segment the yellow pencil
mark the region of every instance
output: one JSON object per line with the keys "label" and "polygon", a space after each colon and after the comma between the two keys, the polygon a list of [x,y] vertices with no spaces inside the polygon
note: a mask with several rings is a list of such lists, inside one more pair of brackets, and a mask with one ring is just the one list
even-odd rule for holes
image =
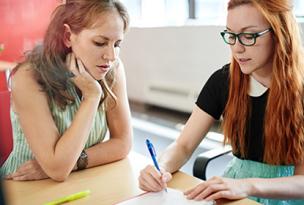
{"label": "yellow pencil", "polygon": [[63,197],[47,203],[43,205],[58,205],[68,202],[72,201],[88,196],[91,192],[90,190],[86,190],[84,191],[83,191],[73,194]]}

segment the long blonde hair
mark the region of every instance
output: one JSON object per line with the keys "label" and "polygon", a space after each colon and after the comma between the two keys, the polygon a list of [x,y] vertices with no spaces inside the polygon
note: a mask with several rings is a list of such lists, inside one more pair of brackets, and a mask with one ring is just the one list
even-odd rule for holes
{"label": "long blonde hair", "polygon": [[[298,25],[293,15],[291,2],[287,0],[269,0],[265,1],[259,0],[230,0],[228,4],[228,10],[244,4],[251,4],[257,8],[271,25],[275,41],[274,57],[272,66],[273,74],[265,112],[264,127],[264,152],[263,161],[267,163],[276,165],[281,164],[296,164],[304,162],[304,128],[303,105],[304,67],[303,56],[303,50]],[[225,137],[225,142],[230,142],[234,150],[237,150],[244,157],[246,148],[245,139],[246,127],[251,114],[250,98],[247,94],[249,86],[249,77],[241,72],[240,68],[237,62],[232,58],[230,69],[229,95],[225,110],[225,115],[223,123],[223,130]]]}

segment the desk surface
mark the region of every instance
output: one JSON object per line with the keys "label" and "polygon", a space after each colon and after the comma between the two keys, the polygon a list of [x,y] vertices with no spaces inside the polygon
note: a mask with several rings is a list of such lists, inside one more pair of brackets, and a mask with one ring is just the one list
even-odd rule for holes
{"label": "desk surface", "polygon": [[[22,182],[6,180],[4,184],[8,202],[12,205],[37,204],[42,204],[67,195],[89,189],[91,190],[91,194],[87,197],[68,203],[71,204],[106,204],[104,205],[114,204],[144,192],[138,188],[138,180],[139,172],[146,164],[150,163],[150,160],[139,154],[132,152],[126,159],[113,163],[72,173],[65,182],[59,183],[49,179],[43,180]],[[182,191],[194,186],[202,181],[182,172],[176,172],[168,186]],[[242,200],[236,201],[222,201],[216,204],[225,205],[254,205],[259,203],[246,199]]]}

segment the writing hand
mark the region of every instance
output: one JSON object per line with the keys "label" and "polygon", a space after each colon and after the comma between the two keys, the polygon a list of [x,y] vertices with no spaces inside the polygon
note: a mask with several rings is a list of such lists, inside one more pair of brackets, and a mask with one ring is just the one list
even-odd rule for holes
{"label": "writing hand", "polygon": [[139,178],[138,177],[139,182],[139,186],[142,190],[146,191],[150,191],[155,192],[161,191],[167,187],[167,182],[168,182],[172,179],[172,175],[168,172],[161,168],[160,169],[161,173],[154,167],[156,166],[148,165],[142,170],[141,170]]}

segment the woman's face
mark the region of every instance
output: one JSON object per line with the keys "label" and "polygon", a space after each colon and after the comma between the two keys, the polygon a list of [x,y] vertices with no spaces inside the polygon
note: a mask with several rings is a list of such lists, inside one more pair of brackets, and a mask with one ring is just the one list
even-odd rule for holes
{"label": "woman's face", "polygon": [[[245,46],[240,43],[237,39],[235,44],[230,46],[233,57],[237,61],[240,66],[241,70],[244,74],[252,74],[264,76],[271,75],[272,69],[273,56],[274,48],[274,40],[272,32],[267,32],[261,36],[256,39],[256,43],[251,46]],[[251,33],[257,33],[265,30],[271,27],[270,25],[264,17],[253,5],[249,4],[245,4],[228,10],[227,23],[227,29],[229,32],[238,33],[246,32]]]}
{"label": "woman's face", "polygon": [[79,34],[75,34],[71,32],[70,39],[70,44],[74,53],[76,57],[80,59],[84,65],[84,66],[94,79],[99,80],[105,77],[106,73],[111,69],[113,64],[119,55],[120,48],[120,44],[123,38],[124,32],[124,23],[120,15],[115,11],[108,11],[100,15],[95,23],[91,28],[82,30]]}

